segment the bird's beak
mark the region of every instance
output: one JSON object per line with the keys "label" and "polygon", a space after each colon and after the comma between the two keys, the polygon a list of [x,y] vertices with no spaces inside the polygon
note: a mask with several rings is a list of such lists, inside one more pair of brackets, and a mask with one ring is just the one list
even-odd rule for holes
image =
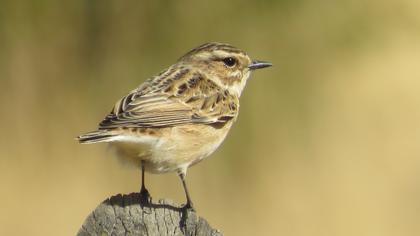
{"label": "bird's beak", "polygon": [[247,67],[251,70],[260,69],[272,66],[272,63],[264,61],[255,60]]}

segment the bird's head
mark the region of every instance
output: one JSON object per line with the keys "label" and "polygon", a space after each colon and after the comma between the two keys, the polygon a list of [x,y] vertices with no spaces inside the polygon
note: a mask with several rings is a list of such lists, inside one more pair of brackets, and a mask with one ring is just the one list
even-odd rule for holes
{"label": "bird's head", "polygon": [[191,50],[178,60],[178,63],[198,72],[222,87],[224,87],[234,94],[238,95],[239,97],[246,84],[246,82],[250,75],[251,71],[271,66],[272,64],[268,62],[253,60],[243,51],[230,45],[222,43],[207,43]]}

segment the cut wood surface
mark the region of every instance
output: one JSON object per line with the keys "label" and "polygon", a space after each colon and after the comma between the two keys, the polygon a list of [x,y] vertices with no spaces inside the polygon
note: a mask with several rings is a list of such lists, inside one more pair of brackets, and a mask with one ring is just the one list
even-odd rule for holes
{"label": "cut wood surface", "polygon": [[206,220],[198,216],[194,211],[185,209],[175,204],[170,200],[165,199],[150,203],[142,202],[139,193],[132,193],[127,195],[123,195],[119,194],[107,199],[97,206],[95,210],[88,216],[77,234],[78,236],[93,235],[160,235],[164,236],[171,235],[196,235],[221,236],[222,234],[218,230],[214,229],[208,224]]}

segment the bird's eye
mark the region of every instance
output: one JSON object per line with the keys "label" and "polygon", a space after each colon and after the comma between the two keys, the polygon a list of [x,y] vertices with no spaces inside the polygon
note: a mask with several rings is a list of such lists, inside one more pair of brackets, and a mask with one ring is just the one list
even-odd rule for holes
{"label": "bird's eye", "polygon": [[226,57],[228,58],[224,58],[223,61],[225,65],[229,67],[233,67],[236,63],[237,62],[235,58],[231,57]]}

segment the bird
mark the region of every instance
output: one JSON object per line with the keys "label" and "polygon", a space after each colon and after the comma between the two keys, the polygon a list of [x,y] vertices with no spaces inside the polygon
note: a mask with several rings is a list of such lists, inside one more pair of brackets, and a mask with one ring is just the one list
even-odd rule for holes
{"label": "bird", "polygon": [[118,157],[123,161],[132,164],[141,169],[141,183],[140,196],[147,201],[151,198],[149,192],[145,186],[145,171],[150,173],[159,174],[170,172],[176,172],[181,179],[186,199],[185,208],[195,210],[186,183],[186,176],[188,168],[200,162],[214,152],[224,140],[233,124],[237,119],[239,110],[239,99],[252,71],[272,66],[270,62],[251,59],[246,52],[226,43],[210,42],[192,49],[182,56],[172,65],[150,78],[116,102],[111,111],[99,124],[96,130],[81,135],[76,138],[81,144],[102,143],[108,143],[115,151]]}

